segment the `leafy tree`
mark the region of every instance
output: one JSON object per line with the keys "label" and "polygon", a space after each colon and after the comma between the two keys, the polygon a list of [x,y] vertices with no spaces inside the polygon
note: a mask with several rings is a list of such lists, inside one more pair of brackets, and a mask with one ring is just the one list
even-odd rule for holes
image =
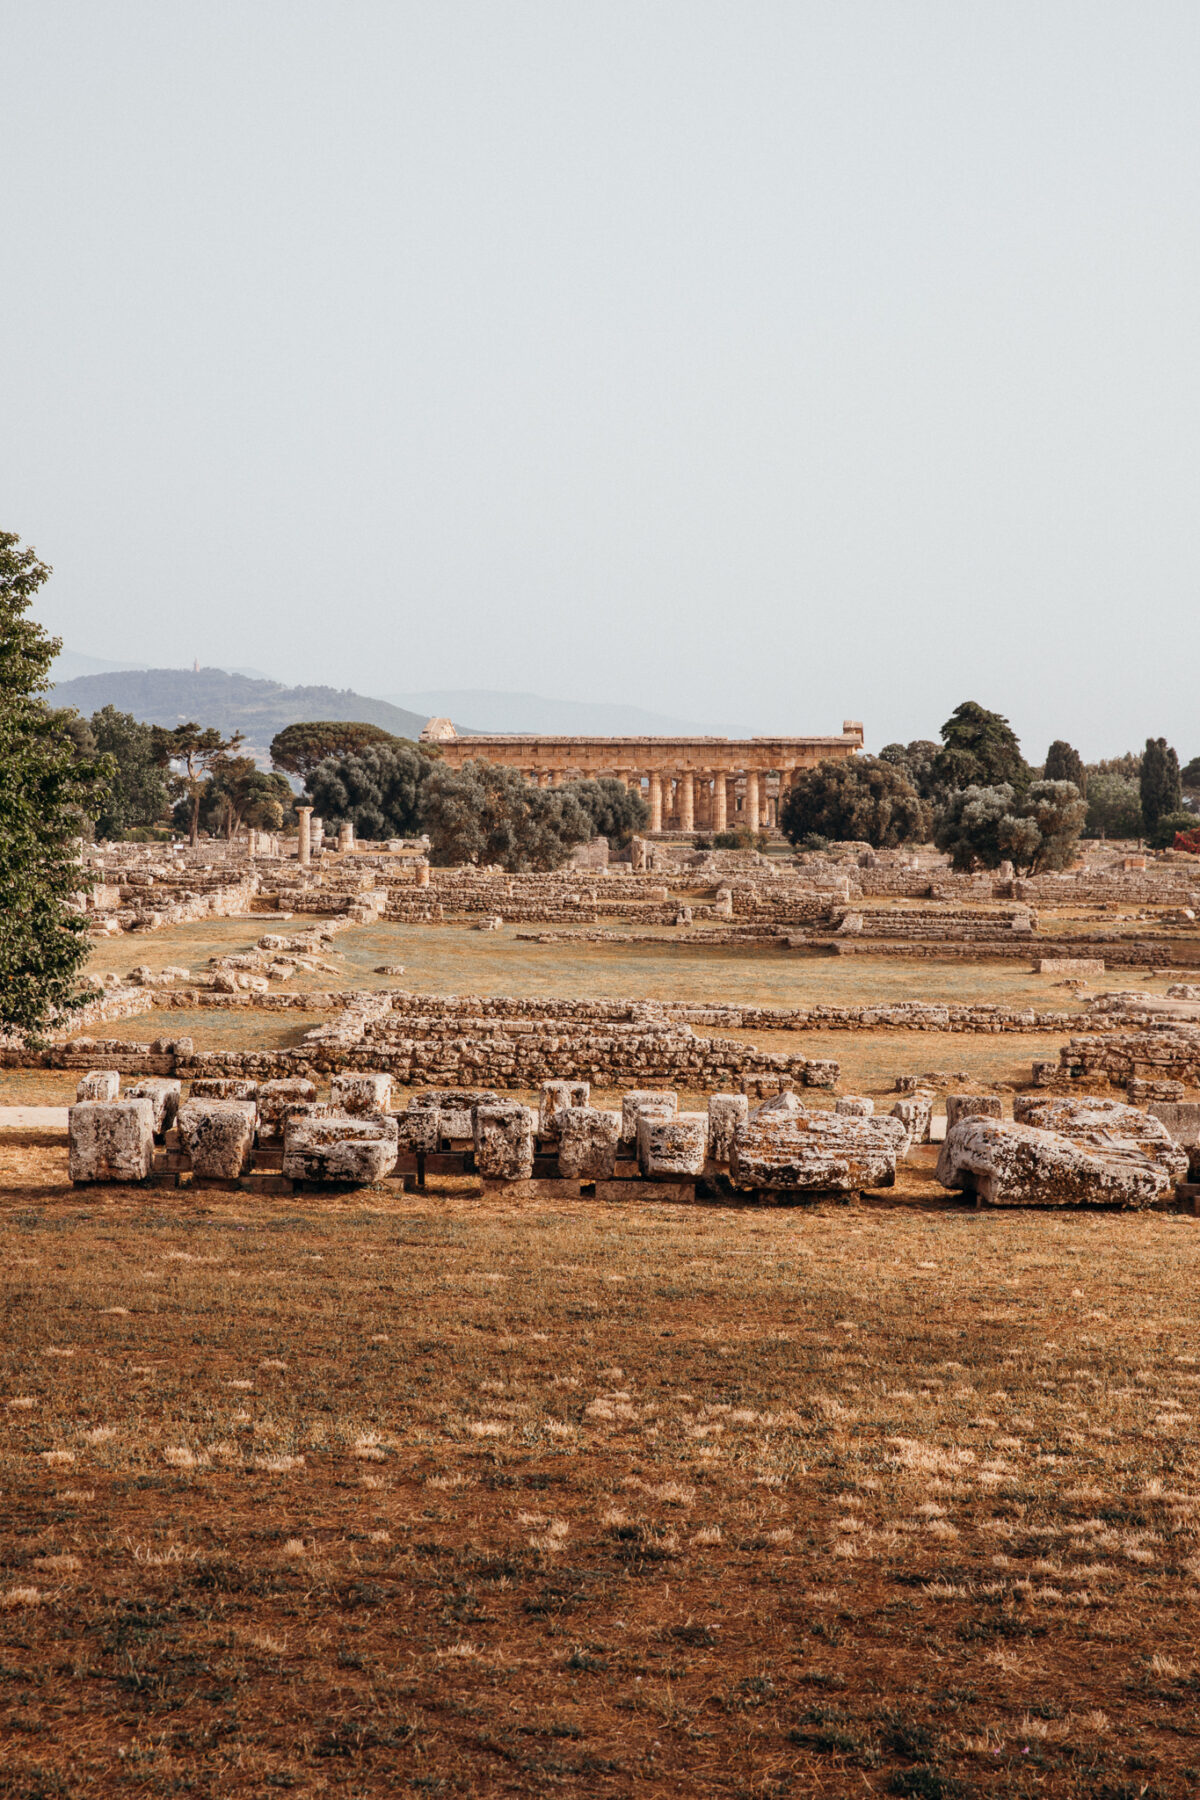
{"label": "leafy tree", "polygon": [[1140,776],[1142,761],[1142,753],[1128,752],[1114,758],[1104,759],[1085,765],[1089,781],[1095,775],[1116,775],[1136,783]]}
{"label": "leafy tree", "polygon": [[1087,772],[1081,756],[1066,740],[1055,740],[1051,745],[1047,754],[1043,778],[1048,781],[1070,781],[1085,797],[1087,792]]}
{"label": "leafy tree", "polygon": [[1086,803],[1072,783],[1042,781],[1032,783],[1025,794],[1018,794],[1009,783],[990,787],[972,786],[952,794],[940,816],[935,839],[939,849],[950,854],[954,869],[995,868],[1008,859],[1022,872],[1033,873],[1065,867],[1072,860],[1086,813]]}
{"label": "leafy tree", "polygon": [[1142,817],[1146,832],[1152,833],[1159,818],[1182,809],[1182,787],[1178,756],[1163,738],[1147,738],[1140,774],[1140,793]]}
{"label": "leafy tree", "polygon": [[1097,772],[1093,766],[1088,777],[1086,834],[1091,837],[1118,839],[1140,839],[1143,829],[1139,786],[1137,781],[1115,772]]}
{"label": "leafy tree", "polygon": [[939,797],[941,790],[935,771],[936,762],[941,747],[932,740],[914,740],[906,745],[895,743],[884,746],[880,753],[880,759],[899,769],[924,801],[932,801]]}
{"label": "leafy tree", "polygon": [[1191,759],[1181,772],[1181,785],[1186,790],[1193,791],[1200,790],[1200,755]]}
{"label": "leafy tree", "polygon": [[367,722],[343,721],[311,721],[288,725],[273,737],[270,747],[271,760],[275,768],[297,775],[306,782],[319,764],[329,758],[340,758],[353,755],[371,746],[409,744],[410,740],[398,738],[381,727]]}
{"label": "leafy tree", "polygon": [[1196,831],[1199,822],[1196,813],[1185,809],[1180,809],[1174,812],[1162,815],[1147,834],[1146,841],[1152,849],[1168,849],[1174,847],[1177,834],[1189,834]]}
{"label": "leafy tree", "polygon": [[436,764],[425,781],[422,799],[424,822],[431,844],[431,861],[442,866],[460,863],[497,864],[513,873],[556,869],[567,860],[573,846],[594,836],[594,821],[568,788],[540,788],[527,781],[518,771],[480,761],[470,761],[460,771]]}
{"label": "leafy tree", "polygon": [[573,797],[592,821],[594,836],[605,836],[613,847],[624,847],[635,832],[643,828],[649,817],[649,808],[639,793],[632,791],[620,780],[607,777],[596,780],[580,780],[565,785],[561,791]]}
{"label": "leafy tree", "polygon": [[[291,811],[295,797],[285,775],[260,770],[252,757],[220,757],[212,766],[210,778],[204,788],[201,801],[200,822],[208,832],[233,838],[244,825],[269,830],[280,830]],[[177,804],[176,815],[182,825],[186,826],[190,801],[185,797]]]}
{"label": "leafy tree", "polygon": [[943,744],[934,761],[934,777],[942,790],[955,791],[973,786],[988,787],[1010,784],[1018,793],[1028,786],[1031,773],[1021,754],[1019,742],[1006,718],[971,701],[960,704],[940,730]]}
{"label": "leafy tree", "polygon": [[241,745],[243,738],[241,732],[235,732],[226,740],[215,727],[201,728],[192,720],[171,730],[152,726],[154,749],[162,764],[171,767],[168,784],[170,790],[188,803],[184,810],[184,823],[193,847],[198,840],[201,805],[216,764]]}
{"label": "leafy tree", "polygon": [[0,983],[0,1027],[36,1036],[55,1010],[68,1011],[83,1002],[76,980],[89,953],[83,917],[70,902],[82,883],[75,847],[82,821],[93,818],[108,770],[105,764],[80,755],[65,722],[39,699],[49,685],[49,668],[62,646],[25,615],[51,571],[15,533],[0,532]]}
{"label": "leafy tree", "polygon": [[814,834],[826,839],[866,841],[876,847],[890,847],[928,835],[929,815],[914,786],[893,762],[870,756],[856,756],[843,759],[828,759],[798,776],[787,795],[779,821],[782,830],[794,845]]}
{"label": "leafy tree", "polygon": [[370,840],[411,835],[421,829],[422,788],[435,764],[423,756],[414,744],[392,739],[388,744],[374,743],[348,754],[326,757],[307,777],[306,797],[322,819],[332,824],[353,823],[357,835]]}
{"label": "leafy tree", "polygon": [[169,807],[169,794],[161,758],[156,748],[153,728],[109,705],[92,714],[90,732],[96,748],[110,758],[114,771],[96,821],[97,837],[118,841],[131,829],[156,825]]}

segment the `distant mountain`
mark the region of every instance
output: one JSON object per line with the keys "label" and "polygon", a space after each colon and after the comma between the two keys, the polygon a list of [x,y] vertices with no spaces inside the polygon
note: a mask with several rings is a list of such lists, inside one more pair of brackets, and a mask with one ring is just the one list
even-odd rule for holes
{"label": "distant mountain", "polygon": [[406,710],[388,702],[325,686],[288,687],[275,681],[251,678],[213,668],[196,671],[173,669],[128,670],[87,674],[59,682],[52,691],[53,703],[88,715],[109,704],[144,721],[168,727],[191,720],[220,729],[224,735],[241,730],[249,748],[264,756],[273,736],[286,725],[311,720],[352,720],[373,723],[398,736],[416,738],[430,715]]}
{"label": "distant mountain", "polygon": [[147,665],[133,661],[114,661],[95,657],[64,648],[54,662],[52,672],[59,684],[83,676],[106,672],[124,672],[133,669],[145,669]]}
{"label": "distant mountain", "polygon": [[599,702],[590,703],[550,699],[533,694],[472,690],[433,690],[428,692],[388,696],[389,702],[421,714],[423,723],[430,716],[471,719],[475,732],[541,733],[551,735],[740,735],[728,724],[703,723],[667,716],[624,704]]}

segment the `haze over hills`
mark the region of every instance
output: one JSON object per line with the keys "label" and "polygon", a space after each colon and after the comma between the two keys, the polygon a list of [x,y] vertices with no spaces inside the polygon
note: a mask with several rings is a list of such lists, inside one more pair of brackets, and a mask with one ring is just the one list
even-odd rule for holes
{"label": "haze over hills", "polygon": [[86,716],[109,704],[146,722],[171,727],[190,720],[217,727],[225,735],[241,730],[249,748],[264,756],[274,734],[288,724],[310,720],[353,720],[373,723],[398,736],[417,737],[428,717],[352,691],[323,686],[291,687],[213,668],[196,671],[175,669],[124,670],[83,675],[58,683],[50,694],[55,705],[72,707]]}
{"label": "haze over hills", "polygon": [[435,690],[386,696],[391,703],[428,717],[469,718],[476,732],[542,733],[552,735],[751,735],[728,723],[700,722],[663,715],[634,706],[608,702],[583,702],[549,698],[529,693],[482,690]]}

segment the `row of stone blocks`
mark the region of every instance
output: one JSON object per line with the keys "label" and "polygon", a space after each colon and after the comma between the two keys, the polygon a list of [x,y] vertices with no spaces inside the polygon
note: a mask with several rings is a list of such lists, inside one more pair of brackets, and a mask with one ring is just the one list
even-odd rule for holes
{"label": "row of stone blocks", "polygon": [[[146,1180],[155,1170],[155,1143],[179,1146],[195,1178],[233,1181],[246,1173],[256,1146],[278,1146],[283,1179],[311,1183],[364,1184],[387,1178],[402,1164],[422,1172],[426,1158],[469,1145],[475,1174],[513,1189],[541,1176],[601,1188],[635,1172],[649,1194],[716,1176],[763,1194],[847,1193],[894,1184],[897,1160],[929,1139],[933,1095],[922,1091],[900,1099],[887,1117],[876,1117],[870,1099],[842,1096],[832,1112],[808,1113],[791,1091],[752,1108],[747,1094],[713,1094],[706,1113],[681,1113],[672,1090],[642,1090],[624,1094],[620,1111],[592,1107],[586,1082],[550,1081],[543,1085],[538,1109],[474,1090],[435,1090],[415,1098],[404,1113],[390,1113],[391,1080],[380,1073],[336,1076],[330,1103],[317,1104],[311,1082],[199,1081],[183,1104],[177,1080],[138,1081],[120,1097],[114,1071],[85,1075],[70,1115],[71,1175],[76,1182]],[[1106,1099],[1051,1099],[1035,1094],[1016,1098],[1013,1121],[1003,1120],[999,1096],[951,1095],[947,1098],[947,1131],[936,1171],[942,1185],[996,1205],[1157,1205],[1181,1184],[1200,1179],[1200,1103],[1141,1109]]]}

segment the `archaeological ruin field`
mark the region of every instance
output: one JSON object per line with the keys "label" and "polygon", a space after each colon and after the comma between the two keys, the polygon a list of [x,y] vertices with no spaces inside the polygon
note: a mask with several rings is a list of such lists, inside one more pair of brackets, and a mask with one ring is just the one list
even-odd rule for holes
{"label": "archaeological ruin field", "polygon": [[1200,1458],[1199,1454],[1200,863],[1094,845],[1068,876],[955,875],[934,855],[681,853],[647,870],[573,868],[545,877],[430,868],[374,845],[298,863],[264,842],[257,853],[125,844],[88,850],[95,999],[43,1046],[0,1049],[0,1226],[4,1247],[1,1795],[435,1794],[1176,1796],[1200,1791]]}

